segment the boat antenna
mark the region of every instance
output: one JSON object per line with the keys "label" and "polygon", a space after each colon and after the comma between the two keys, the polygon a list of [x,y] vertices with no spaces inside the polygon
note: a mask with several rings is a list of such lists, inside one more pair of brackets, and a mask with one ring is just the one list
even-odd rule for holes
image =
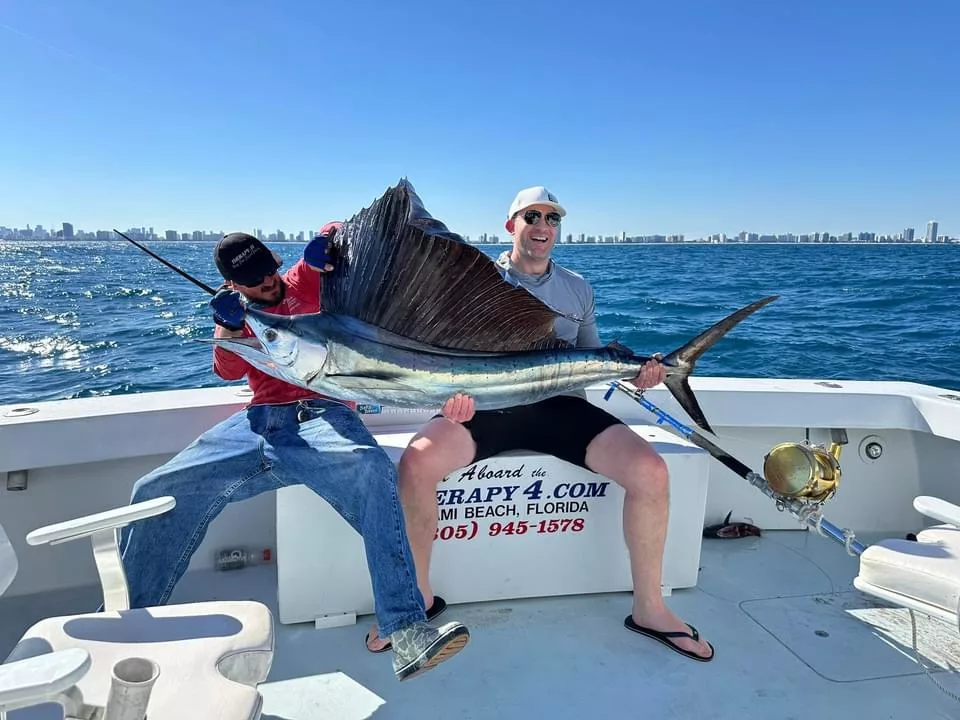
{"label": "boat antenna", "polygon": [[215,295],[216,291],[208,285],[190,275],[158,255],[140,243],[134,240],[118,230],[114,229],[113,231],[165,265],[210,294]]}

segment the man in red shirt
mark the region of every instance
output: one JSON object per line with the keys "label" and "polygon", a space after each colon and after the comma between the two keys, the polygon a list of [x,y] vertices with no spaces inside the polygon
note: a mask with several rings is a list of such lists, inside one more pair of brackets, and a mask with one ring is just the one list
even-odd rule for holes
{"label": "man in red shirt", "polygon": [[[214,310],[215,337],[254,337],[253,332],[243,323],[243,306],[240,295],[268,312],[283,315],[314,313],[320,311],[321,273],[334,269],[326,252],[326,242],[335,232],[340,223],[327,223],[318,233],[316,239],[305,248],[304,257],[282,276],[277,271],[280,265],[279,257],[255,238],[244,233],[233,233],[222,238],[215,253],[215,261],[221,274],[227,281],[210,302]],[[324,396],[277,379],[259,370],[237,355],[215,346],[213,356],[213,371],[224,380],[239,380],[246,374],[248,384],[254,395],[251,405],[280,404]],[[308,258],[320,266],[310,266]],[[230,262],[238,262],[237,267],[231,267]]]}
{"label": "man in red shirt", "polygon": [[[130,590],[131,608],[165,604],[211,524],[226,505],[289,485],[304,484],[325,499],[363,537],[379,628],[392,641],[394,673],[401,681],[423,673],[457,653],[469,641],[469,631],[461,623],[451,622],[436,628],[428,624],[423,597],[418,587],[397,489],[397,474],[393,462],[377,443],[351,405],[290,384],[263,373],[232,352],[216,347],[213,352],[213,370],[221,379],[236,380],[246,376],[254,397],[246,408],[207,431],[167,463],[140,479],[133,488],[132,503],[172,494],[177,500],[174,510],[124,528],[122,553]],[[279,257],[256,238],[244,233],[229,233],[218,243],[213,258],[226,283],[211,300],[217,337],[253,336],[244,323],[244,299],[268,312],[287,315],[319,312],[322,273],[333,269],[327,243],[340,224],[328,223],[304,249],[304,257],[282,276]]]}

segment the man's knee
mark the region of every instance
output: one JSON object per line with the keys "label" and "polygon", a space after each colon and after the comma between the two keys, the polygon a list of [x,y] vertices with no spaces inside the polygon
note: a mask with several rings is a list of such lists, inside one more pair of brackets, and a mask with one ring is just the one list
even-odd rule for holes
{"label": "man's knee", "polygon": [[131,504],[142,502],[160,497],[164,495],[173,495],[173,492],[164,487],[163,480],[165,476],[163,468],[159,468],[139,479],[134,484],[131,493]]}
{"label": "man's knee", "polygon": [[397,470],[393,461],[385,450],[379,448],[374,452],[370,453],[366,458],[366,461],[369,472],[376,478],[385,480],[394,485],[397,483]]}
{"label": "man's knee", "polygon": [[357,464],[352,470],[347,471],[353,478],[353,485],[358,487],[362,485],[371,491],[378,491],[384,488],[391,487],[395,488],[397,484],[397,470],[395,464],[386,451],[378,446],[366,449],[356,456]]}
{"label": "man's knee", "polygon": [[427,486],[435,487],[449,473],[470,463],[475,453],[475,444],[468,430],[461,425],[444,419],[435,419],[416,435],[404,451],[399,462],[400,481],[402,485]]}
{"label": "man's knee", "polygon": [[636,492],[651,496],[666,496],[669,485],[669,472],[666,462],[653,446],[625,425],[614,425],[597,436],[588,448],[587,457],[592,469],[617,481],[629,492]]}
{"label": "man's knee", "polygon": [[629,472],[626,481],[627,489],[644,494],[649,497],[666,497],[669,489],[669,470],[664,458],[649,444],[638,437],[628,452],[630,459],[628,463]]}
{"label": "man's knee", "polygon": [[666,491],[669,483],[669,471],[666,462],[663,457],[652,448],[648,446],[641,454],[639,461],[639,467],[638,474],[642,477],[644,482],[655,488]]}
{"label": "man's knee", "polygon": [[131,503],[141,502],[164,496],[178,496],[181,488],[194,486],[194,478],[198,481],[202,475],[198,470],[204,463],[198,462],[198,457],[195,453],[196,441],[165,462],[137,480],[134,485],[131,492]]}

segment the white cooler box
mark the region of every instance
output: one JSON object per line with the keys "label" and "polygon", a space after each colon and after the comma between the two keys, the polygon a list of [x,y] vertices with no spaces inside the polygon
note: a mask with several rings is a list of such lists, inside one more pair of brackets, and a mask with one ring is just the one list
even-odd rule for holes
{"label": "white cooler box", "polygon": [[[452,604],[481,601],[633,590],[628,558],[622,531],[623,490],[617,483],[548,455],[514,452],[484,460],[451,473],[438,487],[440,520],[431,563],[431,580],[434,590]],[[281,623],[315,622],[319,628],[354,623],[358,615],[373,613],[373,597],[362,539],[325,501],[303,485],[280,489],[277,494],[277,554],[279,617]],[[634,425],[631,429],[650,441],[667,462],[670,476],[670,510],[662,579],[664,593],[697,585],[710,459],[704,450],[655,425]],[[373,429],[376,439],[396,461],[414,433]]]}

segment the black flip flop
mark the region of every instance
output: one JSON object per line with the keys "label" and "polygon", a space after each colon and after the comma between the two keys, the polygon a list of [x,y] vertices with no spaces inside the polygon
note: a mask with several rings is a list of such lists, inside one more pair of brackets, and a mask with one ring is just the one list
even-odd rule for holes
{"label": "black flip flop", "polygon": [[686,650],[673,643],[669,638],[678,637],[686,637],[698,642],[699,634],[695,627],[687,625],[691,632],[674,631],[664,632],[637,625],[632,619],[632,615],[628,615],[624,621],[624,626],[628,629],[656,640],[669,647],[680,654],[700,662],[709,662],[714,658],[715,652],[713,647],[709,642],[706,642],[711,651],[710,657],[703,657],[694,652]]}
{"label": "black flip flop", "polygon": [[[447,604],[442,597],[435,595],[431,608],[426,611],[426,620],[430,621],[441,615],[447,608]],[[388,641],[385,646],[378,650],[374,650],[369,648],[370,634],[369,630],[364,639],[366,649],[372,653],[380,653],[385,652],[391,649],[392,643]]]}

